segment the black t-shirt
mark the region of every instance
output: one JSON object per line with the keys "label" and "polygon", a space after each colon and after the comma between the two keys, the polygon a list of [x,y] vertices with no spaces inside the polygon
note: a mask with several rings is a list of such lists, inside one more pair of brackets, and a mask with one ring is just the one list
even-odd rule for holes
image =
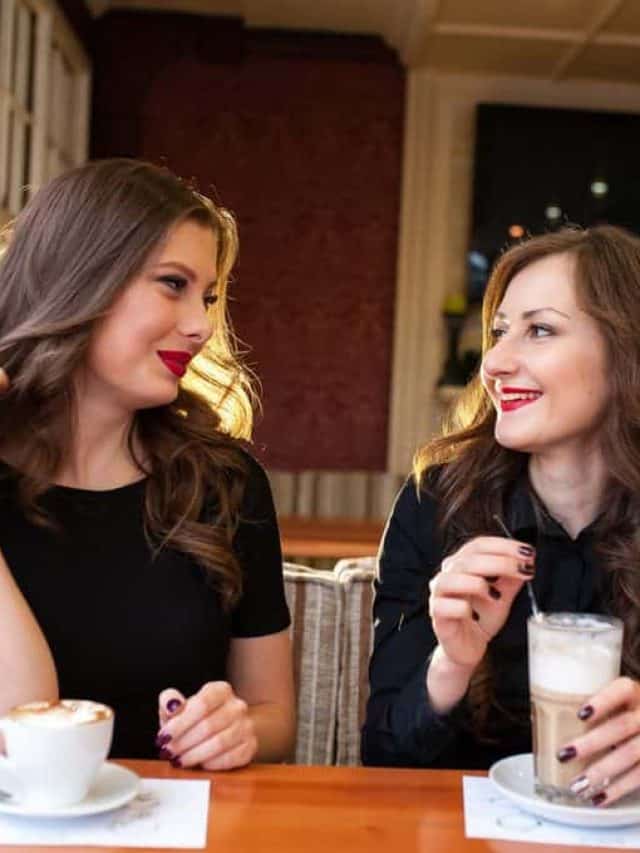
{"label": "black t-shirt", "polygon": [[[492,673],[495,703],[491,709],[486,737],[478,739],[472,730],[466,696],[449,714],[440,715],[431,707],[426,688],[426,672],[437,641],[428,613],[429,580],[438,572],[444,554],[458,549],[446,547],[436,530],[437,502],[423,490],[418,495],[413,478],[409,479],[396,500],[381,547],[374,610],[374,648],[370,668],[370,695],[362,737],[362,755],[364,764],[377,765],[485,769],[501,757],[531,750],[526,623],[531,611],[527,590],[523,586],[513,603],[505,625],[491,641],[488,650]],[[593,551],[593,524],[583,530],[575,540],[540,507],[536,514],[528,482],[525,477],[517,483],[507,503],[505,522],[516,538],[536,544],[536,571],[532,586],[540,609],[547,612],[559,611],[604,613],[610,611],[610,579],[598,564]]]}
{"label": "black t-shirt", "polygon": [[231,638],[270,635],[289,626],[289,614],[284,594],[279,537],[271,493],[265,472],[249,455],[245,456],[249,471],[234,548],[243,569],[243,595],[232,612],[226,612],[204,571],[187,555],[166,548],[154,559],[143,532],[144,480],[104,492],[54,486],[43,496],[42,504],[58,522],[59,532],[35,525],[26,519],[15,499],[15,486],[11,479],[0,484],[0,545],[11,571],[45,634],[57,667],[61,696],[72,698],[89,698],[109,704],[117,712],[112,757],[156,757],[158,693],[171,686],[189,697],[208,681],[226,680],[226,662]]}

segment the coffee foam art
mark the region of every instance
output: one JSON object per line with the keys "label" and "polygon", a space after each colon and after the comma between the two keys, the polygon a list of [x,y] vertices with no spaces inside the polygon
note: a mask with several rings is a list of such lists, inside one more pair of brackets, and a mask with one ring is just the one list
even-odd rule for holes
{"label": "coffee foam art", "polygon": [[12,720],[26,725],[44,728],[67,728],[94,723],[112,718],[113,712],[108,706],[88,700],[61,700],[57,702],[34,702],[21,705],[11,710],[7,716]]}

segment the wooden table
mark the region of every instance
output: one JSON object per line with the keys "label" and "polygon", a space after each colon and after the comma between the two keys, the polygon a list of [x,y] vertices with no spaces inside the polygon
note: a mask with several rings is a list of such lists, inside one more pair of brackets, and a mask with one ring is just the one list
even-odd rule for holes
{"label": "wooden table", "polygon": [[[174,770],[165,762],[129,761],[122,762],[141,775],[156,778],[210,778],[213,783],[206,851],[213,853],[388,853],[550,853],[572,853],[576,850],[615,853],[611,848],[585,848],[471,839],[464,838],[461,772],[332,767],[310,767],[278,765],[258,765],[228,773],[206,773]],[[27,851],[31,853],[78,853],[79,847],[14,847],[0,846],[0,850]],[[91,848],[96,851],[120,852],[125,848]]]}
{"label": "wooden table", "polygon": [[291,517],[284,516],[279,519],[282,550],[285,557],[343,558],[350,557],[376,556],[384,527],[384,523],[377,521],[359,521],[348,519],[330,519]]}

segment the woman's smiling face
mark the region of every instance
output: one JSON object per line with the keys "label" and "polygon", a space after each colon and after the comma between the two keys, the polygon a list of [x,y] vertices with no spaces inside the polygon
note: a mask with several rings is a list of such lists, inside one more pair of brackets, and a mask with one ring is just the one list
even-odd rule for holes
{"label": "woman's smiling face", "polygon": [[605,341],[594,319],[577,304],[573,257],[569,254],[553,254],[534,262],[516,274],[509,284],[493,321],[493,345],[485,354],[482,365],[482,380],[496,409],[495,439],[504,447],[530,453],[538,453],[565,446],[589,447],[597,437],[606,413],[609,397]]}
{"label": "woman's smiling face", "polygon": [[177,396],[179,379],[184,374],[188,361],[200,351],[212,333],[212,315],[209,307],[215,300],[217,240],[211,228],[188,220],[173,228],[164,242],[152,252],[144,268],[118,295],[106,316],[92,333],[86,360],[79,377],[80,398],[99,402],[126,412],[168,404]]}

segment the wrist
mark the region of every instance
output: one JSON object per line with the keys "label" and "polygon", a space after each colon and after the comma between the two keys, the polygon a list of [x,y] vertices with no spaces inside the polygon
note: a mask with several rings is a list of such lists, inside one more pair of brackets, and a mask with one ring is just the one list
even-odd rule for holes
{"label": "wrist", "polygon": [[450,659],[441,647],[437,646],[431,657],[427,673],[426,682],[427,692],[432,706],[437,714],[445,714],[450,712],[466,693],[473,673],[476,668],[476,664],[461,664]]}
{"label": "wrist", "polygon": [[470,680],[471,676],[477,667],[476,663],[470,664],[460,663],[449,657],[442,647],[438,644],[432,653],[430,667],[435,666],[436,670],[444,677],[448,677],[456,679],[465,679]]}

